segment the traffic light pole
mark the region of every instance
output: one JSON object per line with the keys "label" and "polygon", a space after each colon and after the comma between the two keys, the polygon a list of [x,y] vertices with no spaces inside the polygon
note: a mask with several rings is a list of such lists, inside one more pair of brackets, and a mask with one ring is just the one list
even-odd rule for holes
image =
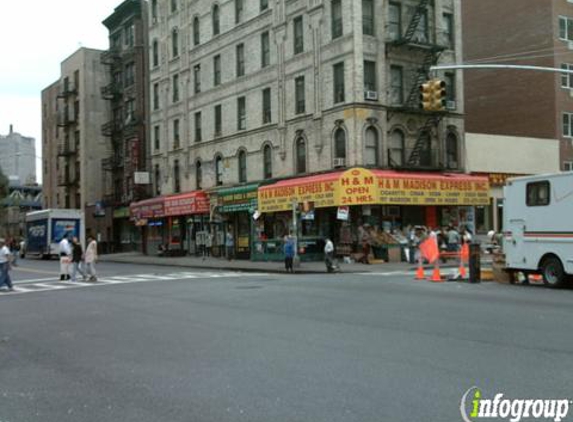
{"label": "traffic light pole", "polygon": [[443,70],[447,70],[466,69],[470,70],[477,69],[505,69],[526,70],[541,71],[545,72],[562,73],[567,73],[572,74],[573,70],[570,70],[558,68],[545,67],[525,65],[511,65],[489,64],[453,64],[449,65],[438,65],[429,67],[430,72],[435,72]]}

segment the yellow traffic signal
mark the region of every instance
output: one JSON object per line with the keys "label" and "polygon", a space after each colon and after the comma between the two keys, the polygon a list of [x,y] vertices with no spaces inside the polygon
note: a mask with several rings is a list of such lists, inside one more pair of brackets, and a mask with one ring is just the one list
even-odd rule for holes
{"label": "yellow traffic signal", "polygon": [[433,110],[432,109],[432,97],[433,95],[432,90],[432,86],[431,81],[428,81],[420,85],[420,98],[421,106],[424,110],[429,111]]}

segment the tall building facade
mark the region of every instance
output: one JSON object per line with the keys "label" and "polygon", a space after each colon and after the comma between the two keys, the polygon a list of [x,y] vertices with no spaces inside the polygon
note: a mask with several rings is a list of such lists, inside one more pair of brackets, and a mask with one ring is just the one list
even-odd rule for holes
{"label": "tall building facade", "polygon": [[[211,1],[151,0],[149,6],[149,147],[153,196],[163,197],[163,203],[154,200],[132,205],[132,214],[156,243],[167,241],[194,250],[192,241],[203,242],[195,235],[207,230],[220,246],[228,229],[237,240],[236,253],[253,256],[255,252],[272,254],[265,244],[252,239],[280,238],[293,224],[283,205],[274,208],[261,203],[263,185],[291,178],[291,192],[320,188],[305,185],[313,175],[336,179],[348,169],[357,168],[363,175],[375,170],[389,170],[375,178],[406,171],[415,172],[422,179],[427,173],[463,172],[464,128],[462,78],[451,72],[437,75],[448,83],[446,110],[436,113],[423,111],[419,104],[419,86],[429,78],[430,65],[461,61],[460,1],[450,0],[377,1],[373,0],[253,0]],[[395,207],[377,206],[391,202],[364,196],[352,204],[350,223],[353,228],[367,220],[381,226],[384,220],[394,225],[423,224],[428,216],[433,224],[437,223],[436,210],[427,213],[424,207],[410,207],[396,198]],[[341,236],[335,212],[318,212],[313,224],[309,220],[298,226],[299,236]],[[292,196],[284,200],[296,208],[303,200]],[[309,195],[308,200],[319,208],[322,198]]]}
{"label": "tall building facade", "polygon": [[[560,160],[559,167],[563,170],[573,170],[573,75],[523,70],[466,70],[465,74],[466,130],[472,133],[558,140],[560,145]],[[462,1],[464,29],[464,62],[529,65],[573,70],[573,4],[565,0],[502,0]],[[528,173],[528,169],[524,168],[522,173]]]}
{"label": "tall building facade", "polygon": [[24,136],[17,132],[15,133],[11,124],[7,135],[0,135],[0,167],[5,175],[15,182],[22,185],[26,184],[30,185],[36,183],[36,155],[35,138]]}
{"label": "tall building facade", "polygon": [[148,174],[146,130],[148,75],[147,54],[147,38],[148,32],[146,3],[141,0],[126,0],[118,6],[110,16],[103,21],[109,32],[110,48],[101,55],[101,61],[107,68],[109,75],[109,83],[100,90],[104,99],[109,102],[111,112],[106,123],[102,127],[102,134],[108,138],[110,155],[101,163],[106,183],[105,188],[106,192],[105,201],[107,207],[113,210],[113,233],[114,247],[116,251],[132,249],[137,241],[138,230],[134,230],[133,225],[129,219],[129,203],[146,198],[149,188],[148,184],[140,184],[135,174]]}
{"label": "tall building facade", "polygon": [[87,232],[98,237],[105,249],[111,237],[111,216],[102,214],[101,209],[104,193],[104,186],[101,162],[109,153],[106,139],[101,133],[100,129],[109,114],[109,105],[102,99],[100,89],[107,84],[107,73],[100,61],[101,50],[81,48],[61,63],[61,75],[58,81],[42,91],[42,123],[44,168],[43,172],[45,176],[56,174],[55,182],[48,178],[44,193],[46,205],[56,208],[73,208],[85,210]]}

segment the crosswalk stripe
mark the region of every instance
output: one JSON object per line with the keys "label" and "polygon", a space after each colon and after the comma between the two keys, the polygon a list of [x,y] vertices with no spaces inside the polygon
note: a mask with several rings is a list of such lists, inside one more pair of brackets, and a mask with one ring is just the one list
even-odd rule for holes
{"label": "crosswalk stripe", "polygon": [[65,286],[52,284],[42,283],[35,283],[34,286],[37,286],[48,289],[64,289],[67,287]]}

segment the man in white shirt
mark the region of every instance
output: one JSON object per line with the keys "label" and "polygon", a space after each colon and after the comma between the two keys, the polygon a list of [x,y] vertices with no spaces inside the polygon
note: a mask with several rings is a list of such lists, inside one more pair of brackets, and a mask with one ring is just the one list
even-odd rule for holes
{"label": "man in white shirt", "polygon": [[334,246],[332,241],[328,238],[327,237],[326,242],[324,249],[325,257],[325,261],[327,269],[327,272],[331,273],[335,270],[334,261]]}
{"label": "man in white shirt", "polygon": [[71,261],[71,246],[68,240],[68,235],[69,234],[65,233],[62,239],[59,243],[60,261],[60,280],[67,280],[71,278],[69,273],[69,269]]}
{"label": "man in white shirt", "polygon": [[5,243],[5,239],[0,239],[0,290],[5,283],[9,291],[13,291],[13,286],[10,278],[9,271],[9,267],[11,258],[11,254],[9,249]]}

